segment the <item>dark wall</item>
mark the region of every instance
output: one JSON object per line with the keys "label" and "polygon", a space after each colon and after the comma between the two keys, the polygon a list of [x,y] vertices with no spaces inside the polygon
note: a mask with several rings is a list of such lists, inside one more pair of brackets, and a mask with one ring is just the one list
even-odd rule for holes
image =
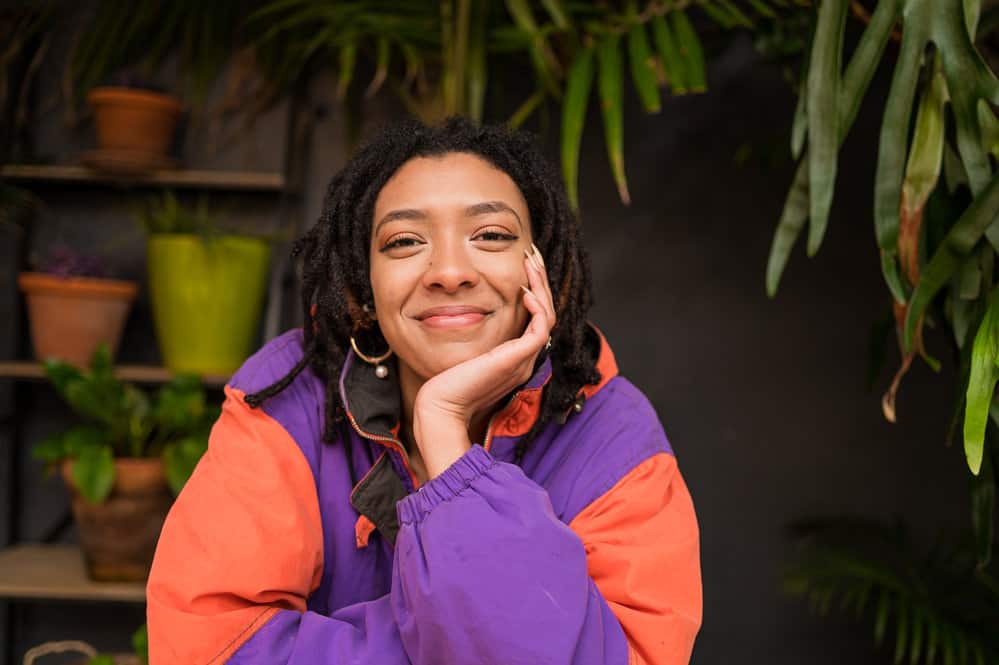
{"label": "dark wall", "polygon": [[[842,156],[839,186],[825,245],[813,261],[796,251],[776,301],[766,299],[762,280],[770,241],[792,173],[786,146],[794,100],[778,69],[760,64],[747,41],[738,40],[712,62],[709,94],[669,100],[660,116],[645,116],[630,99],[626,125],[626,158],[633,205],[619,204],[606,162],[599,115],[589,117],[581,170],[584,238],[591,254],[597,304],[592,317],[614,347],[622,372],[647,393],[660,414],[694,498],[701,530],[705,608],[704,625],[695,649],[694,663],[874,663],[888,660],[869,647],[868,628],[843,619],[821,620],[807,614],[805,602],[787,599],[780,590],[780,568],[790,552],[783,525],[801,516],[848,512],[887,517],[903,515],[929,532],[941,525],[962,525],[968,510],[962,454],[941,444],[950,412],[951,376],[935,376],[918,363],[903,385],[898,407],[900,424],[891,426],[880,416],[880,395],[898,358],[893,352],[875,390],[866,389],[871,327],[888,313],[889,299],[880,279],[870,213],[880,105],[887,83],[883,71]],[[103,648],[125,648],[135,613],[107,606],[94,613],[40,604],[30,610],[22,646],[46,639],[83,637]],[[315,129],[306,195],[306,220],[315,219],[327,180],[346,159],[343,119],[335,112]],[[25,466],[25,532],[38,534],[63,496]],[[398,112],[387,98],[369,110],[371,124]],[[32,389],[36,408],[54,408],[43,387]],[[746,142],[753,148],[741,164],[735,155]],[[271,160],[279,147],[262,145],[259,152]],[[142,349],[125,348],[124,354],[142,358]]]}

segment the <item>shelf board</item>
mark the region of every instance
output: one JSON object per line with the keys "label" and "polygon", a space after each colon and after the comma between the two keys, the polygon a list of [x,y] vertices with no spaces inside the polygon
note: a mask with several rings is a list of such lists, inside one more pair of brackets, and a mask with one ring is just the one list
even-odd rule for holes
{"label": "shelf board", "polygon": [[169,170],[157,171],[141,176],[121,176],[102,173],[86,167],[70,165],[28,165],[10,164],[0,166],[0,177],[15,181],[93,184],[125,186],[167,187],[268,192],[282,192],[286,186],[284,175],[277,172],[241,172],[210,170]]}
{"label": "shelf board", "polygon": [[0,550],[0,597],[11,598],[130,602],[145,603],[145,586],[141,583],[112,583],[91,581],[86,575],[82,554],[78,547],[73,545],[54,545],[22,544]]}
{"label": "shelf board", "polygon": [[[133,365],[120,365],[115,367],[115,375],[122,380],[146,384],[160,384],[169,382],[175,374],[165,367]],[[42,365],[35,362],[0,362],[0,377],[16,378],[34,380],[45,380],[46,376]],[[229,377],[225,375],[203,375],[202,380],[206,387],[223,387],[227,382]]]}

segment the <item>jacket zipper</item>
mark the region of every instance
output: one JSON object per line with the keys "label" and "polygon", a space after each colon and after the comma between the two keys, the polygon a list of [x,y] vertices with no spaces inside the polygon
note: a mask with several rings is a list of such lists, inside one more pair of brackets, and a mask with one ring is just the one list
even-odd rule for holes
{"label": "jacket zipper", "polygon": [[368,439],[373,440],[394,449],[399,453],[413,485],[414,489],[419,489],[420,485],[415,475],[408,462],[408,456],[404,447],[399,440],[392,437],[385,437],[376,435],[363,431],[357,424],[352,414],[349,410],[345,410],[349,421],[356,432],[361,436]]}

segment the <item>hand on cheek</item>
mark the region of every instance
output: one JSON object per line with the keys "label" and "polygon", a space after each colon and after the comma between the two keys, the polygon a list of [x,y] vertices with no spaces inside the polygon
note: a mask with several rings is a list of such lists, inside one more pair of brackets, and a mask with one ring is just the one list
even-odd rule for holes
{"label": "hand on cheek", "polygon": [[427,468],[428,476],[434,478],[467,451],[471,444],[468,433],[469,424],[476,415],[494,406],[497,401],[530,378],[536,358],[548,342],[555,320],[554,306],[543,261],[534,245],[525,254],[524,264],[529,287],[523,287],[522,301],[531,318],[521,336],[503,343],[491,350],[442,372],[425,383],[418,394],[414,406],[413,432]]}

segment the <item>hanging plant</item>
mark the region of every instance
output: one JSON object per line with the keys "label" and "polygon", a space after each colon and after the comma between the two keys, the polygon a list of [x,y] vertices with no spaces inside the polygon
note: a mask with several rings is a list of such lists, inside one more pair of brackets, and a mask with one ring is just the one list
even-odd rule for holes
{"label": "hanging plant", "polygon": [[808,224],[807,253],[812,257],[819,249],[826,231],[834,191],[838,152],[897,24],[902,28],[890,90],[884,108],[878,149],[873,218],[883,277],[891,298],[902,362],[882,401],[884,416],[894,423],[899,385],[917,355],[935,370],[941,364],[926,351],[922,332],[926,321],[947,322],[944,331],[959,372],[960,386],[952,429],[963,431],[964,452],[973,480],[972,522],[975,527],[980,567],[990,562],[993,540],[995,477],[993,464],[983,464],[991,444],[986,434],[988,420],[999,421],[995,390],[999,372],[999,291],[995,287],[994,264],[999,242],[999,177],[992,161],[999,156],[999,121],[991,105],[999,103],[999,82],[975,46],[979,23],[994,29],[999,12],[995,7],[981,21],[979,0],[879,0],[845,70],[840,67],[848,0],[825,0],[820,4],[803,94],[792,134],[792,153],[800,160],[771,247],[766,277],[767,292],[774,296],[792,248]]}

